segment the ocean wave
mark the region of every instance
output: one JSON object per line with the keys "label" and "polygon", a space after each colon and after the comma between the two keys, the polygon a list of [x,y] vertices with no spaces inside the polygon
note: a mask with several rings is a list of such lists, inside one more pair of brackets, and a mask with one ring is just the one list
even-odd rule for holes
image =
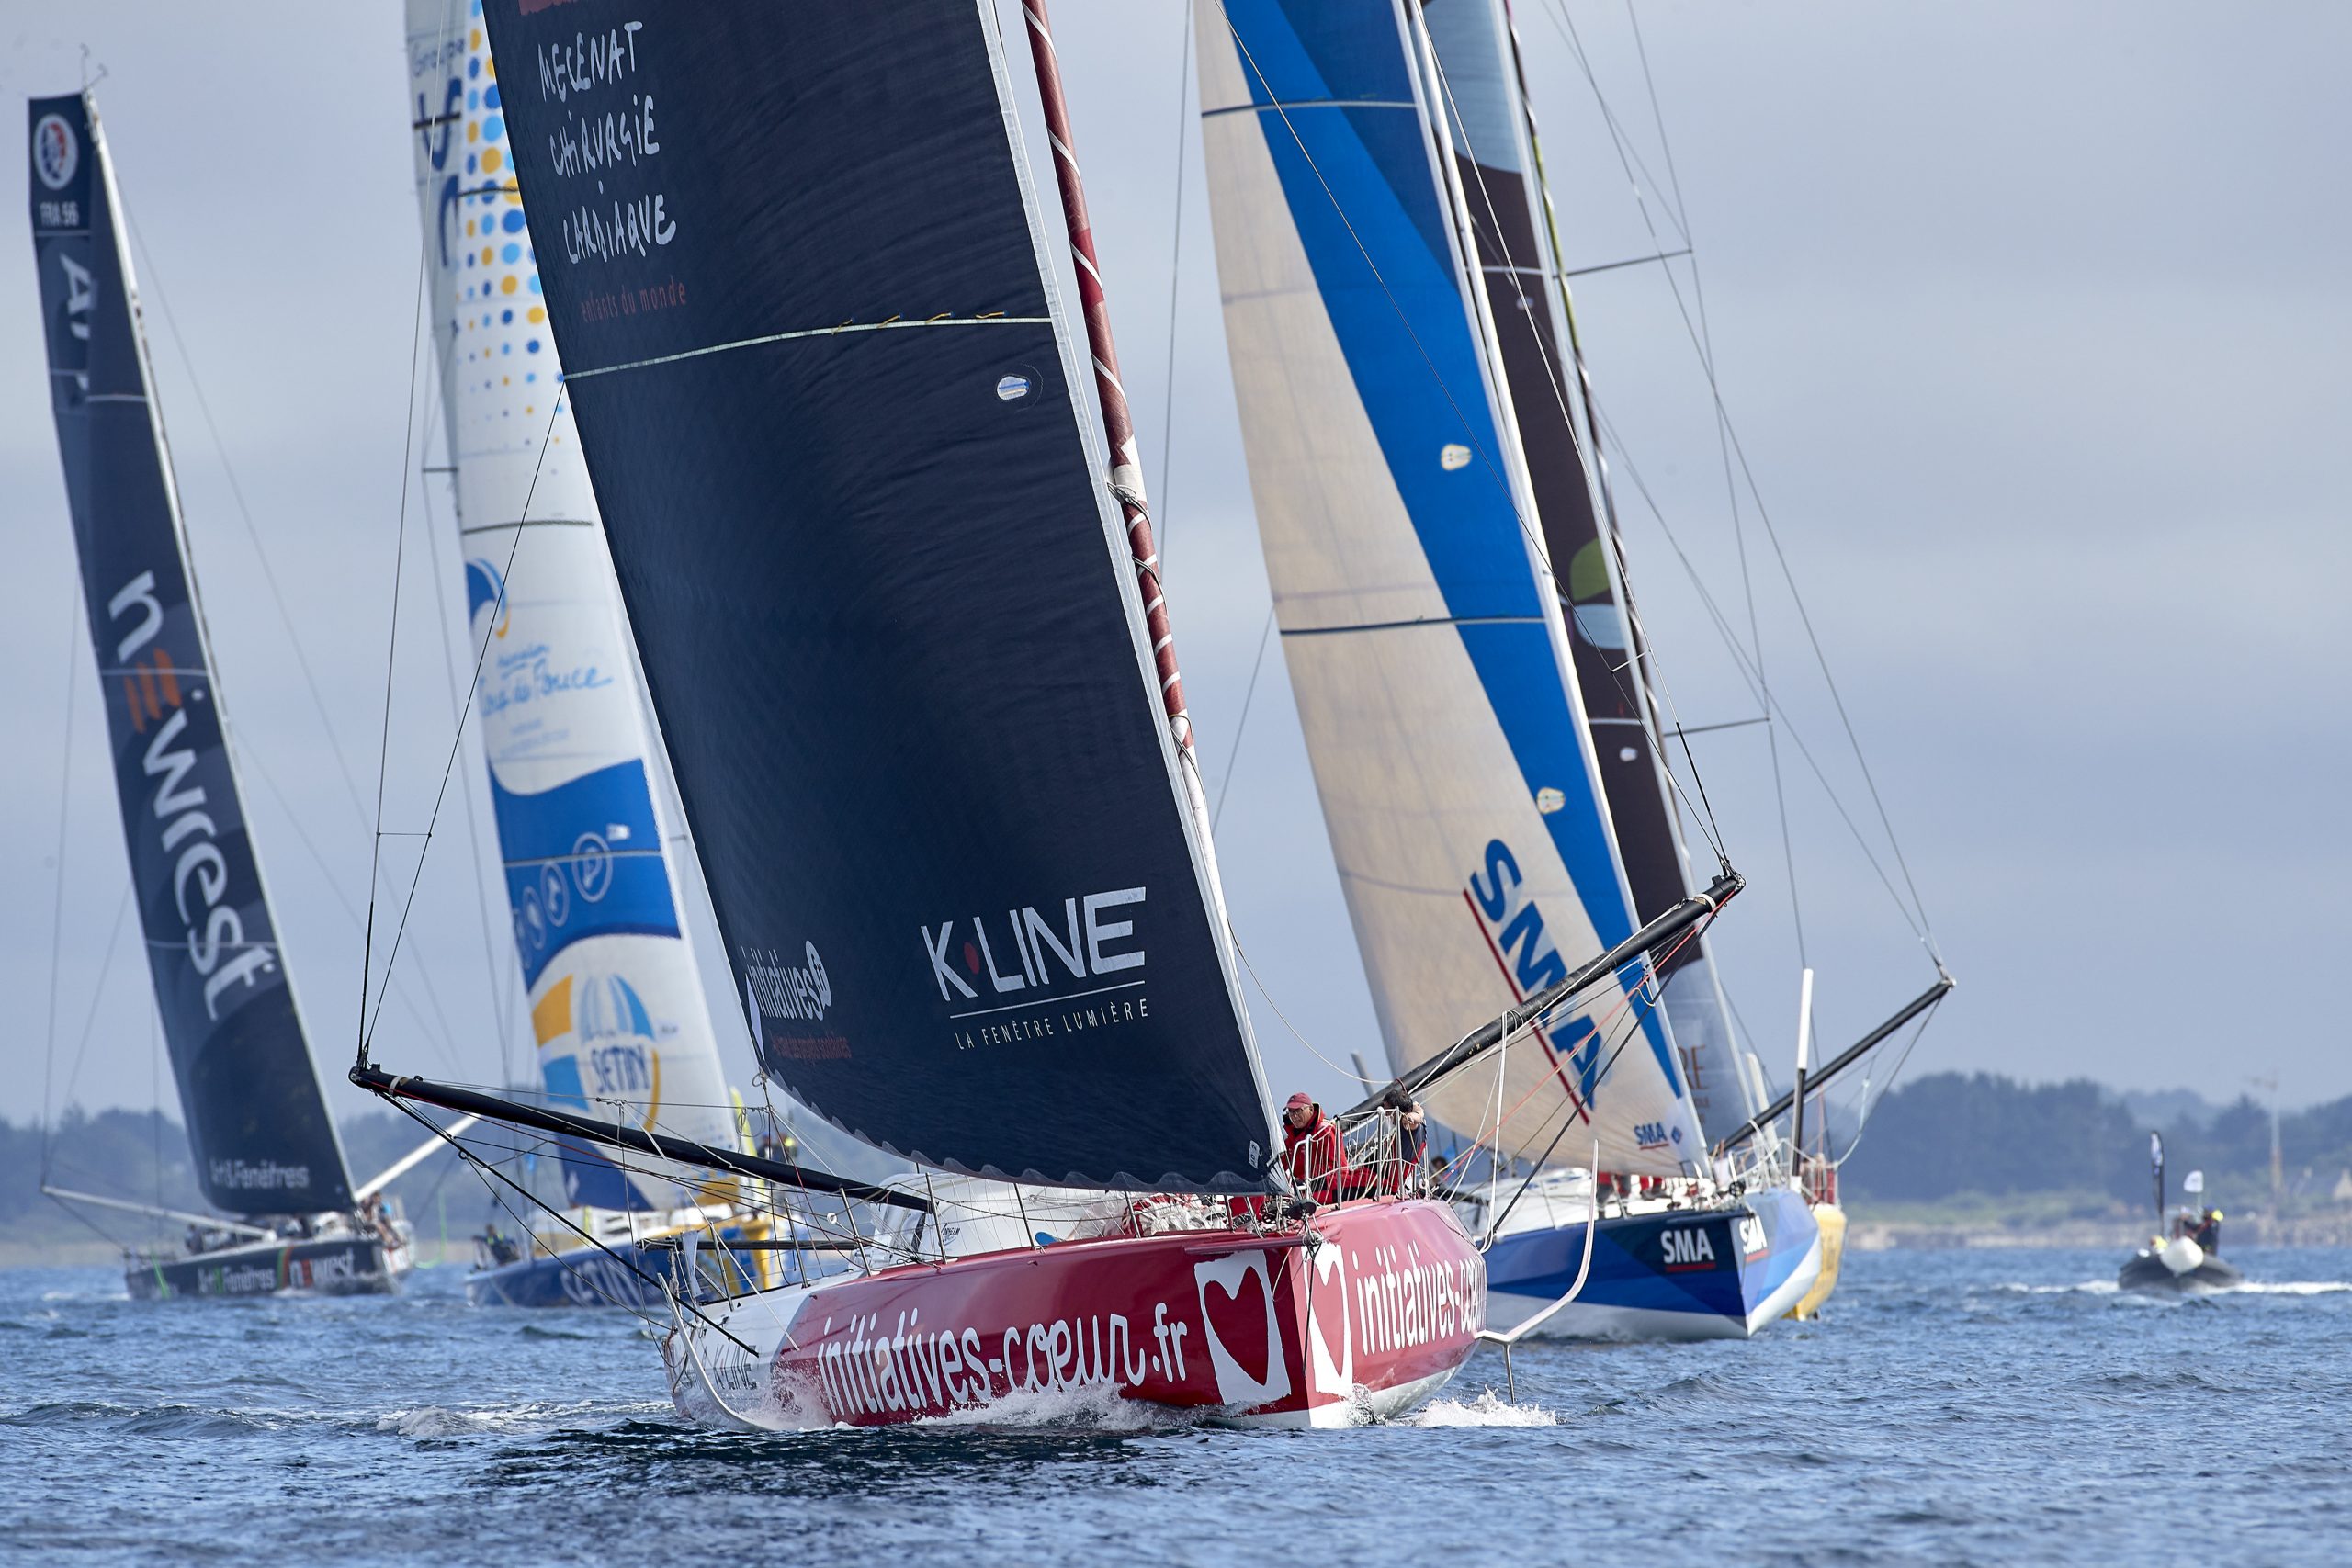
{"label": "ocean wave", "polygon": [[2256,1281],[2248,1280],[2235,1287],[2227,1293],[2253,1295],[2315,1296],[2352,1292],[2352,1282],[2335,1281]]}
{"label": "ocean wave", "polygon": [[376,1432],[412,1438],[431,1438],[533,1432],[576,1422],[581,1416],[667,1408],[652,1404],[616,1406],[584,1401],[565,1403],[527,1401],[511,1404],[455,1408],[427,1404],[382,1414],[373,1423]]}
{"label": "ocean wave", "polygon": [[1560,1426],[1559,1416],[1543,1406],[1510,1402],[1489,1386],[1470,1401],[1440,1397],[1400,1419],[1395,1424],[1424,1427],[1521,1427]]}
{"label": "ocean wave", "polygon": [[974,1427],[994,1428],[1042,1428],[1072,1431],[1124,1433],[1174,1429],[1196,1424],[1194,1420],[1164,1408],[1124,1397],[1114,1383],[1096,1382],[1055,1389],[1020,1390],[985,1404],[918,1420],[914,1425],[925,1427]]}

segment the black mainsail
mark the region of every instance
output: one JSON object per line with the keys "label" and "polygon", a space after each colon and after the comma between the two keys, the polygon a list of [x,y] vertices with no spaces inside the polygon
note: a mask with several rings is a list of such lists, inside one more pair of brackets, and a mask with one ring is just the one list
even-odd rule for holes
{"label": "black mainsail", "polygon": [[485,20],[548,311],[628,611],[763,1067],[793,1095],[852,1132],[914,1160],[978,1174],[1084,1185],[1227,1190],[1263,1186],[1272,1121],[1241,1003],[1190,761],[1169,718],[1128,539],[1084,399],[1087,359],[1055,288],[1042,211],[1027,178],[994,11],[971,0],[652,17],[616,4],[492,0]]}
{"label": "black mainsail", "polygon": [[89,619],[105,699],[126,841],[154,989],[200,1184],[220,1209],[245,1215],[307,1213],[349,1208],[353,1188],[306,1043],[243,813],[168,458],[106,149],[85,96],[31,100],[28,188],[52,400]]}

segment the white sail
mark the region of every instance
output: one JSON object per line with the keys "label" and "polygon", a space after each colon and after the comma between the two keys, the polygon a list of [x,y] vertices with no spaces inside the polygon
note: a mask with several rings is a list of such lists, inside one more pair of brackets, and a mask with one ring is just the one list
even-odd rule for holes
{"label": "white sail", "polygon": [[[502,857],[543,1086],[553,1101],[712,1145],[735,1146],[739,1134],[653,784],[662,772],[601,522],[569,407],[558,407],[560,374],[518,190],[489,44],[470,0],[410,0],[408,42],[418,187],[447,434],[456,480],[469,625],[469,668],[479,660],[475,714],[487,756]],[[576,1204],[662,1209],[694,1199],[673,1173],[621,1168],[589,1150],[564,1151],[566,1192]]]}
{"label": "white sail", "polygon": [[[1199,44],[1205,155],[1227,329],[1257,512],[1283,646],[1330,838],[1392,1065],[1405,1070],[1631,933],[1634,924],[1508,399],[1491,359],[1492,333],[1463,254],[1463,221],[1411,25],[1394,5],[1235,0],[1201,12]],[[1597,1133],[1605,1169],[1667,1176],[1697,1169],[1704,1153],[1663,1017],[1632,990],[1615,990],[1508,1050],[1499,1074],[1468,1073],[1431,1095],[1434,1114],[1463,1134],[1492,1135],[1504,1153],[1540,1156],[1553,1131],[1574,1122],[1561,1146],[1588,1152]]]}

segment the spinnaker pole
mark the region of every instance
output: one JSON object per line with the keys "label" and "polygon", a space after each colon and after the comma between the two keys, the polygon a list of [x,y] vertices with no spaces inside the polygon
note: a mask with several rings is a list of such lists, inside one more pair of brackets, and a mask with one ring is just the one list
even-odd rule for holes
{"label": "spinnaker pole", "polygon": [[[1811,1090],[1818,1090],[1906,1024],[1937,1004],[1957,984],[1947,973],[1940,973],[1937,982],[1826,1065],[1806,1075],[1806,1083]],[[1756,1135],[1759,1131],[1791,1111],[1796,1097],[1791,1092],[1774,1100],[1717,1146],[1717,1152],[1724,1151]]]}
{"label": "spinnaker pole", "polygon": [[364,1063],[353,1066],[348,1077],[354,1084],[387,1099],[422,1102],[512,1125],[812,1191],[823,1191],[851,1200],[929,1213],[932,1203],[918,1195],[839,1178],[794,1165],[522,1102],[418,1077],[391,1074]]}

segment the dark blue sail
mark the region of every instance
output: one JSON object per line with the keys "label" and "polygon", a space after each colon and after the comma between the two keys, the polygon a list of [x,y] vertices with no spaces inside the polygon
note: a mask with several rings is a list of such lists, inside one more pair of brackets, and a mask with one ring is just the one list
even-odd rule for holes
{"label": "dark blue sail", "polygon": [[1271,1122],[1217,912],[1207,840],[1187,810],[1180,755],[1163,723],[1123,533],[1087,447],[1082,358],[1057,321],[990,9],[973,1],[654,14],[617,5],[495,0],[486,6],[505,118],[556,340],[642,659],[763,1065],[797,1097],[857,1134],[924,1163],[994,1176],[1208,1190],[1261,1186]]}
{"label": "dark blue sail", "polygon": [[352,1187],[305,1042],[242,809],[199,609],[196,599],[102,143],[83,96],[31,100],[28,190],[53,407],[108,727],[129,855],[153,985],[199,1178],[208,1199],[225,1211],[251,1214],[300,1213],[349,1207]]}

